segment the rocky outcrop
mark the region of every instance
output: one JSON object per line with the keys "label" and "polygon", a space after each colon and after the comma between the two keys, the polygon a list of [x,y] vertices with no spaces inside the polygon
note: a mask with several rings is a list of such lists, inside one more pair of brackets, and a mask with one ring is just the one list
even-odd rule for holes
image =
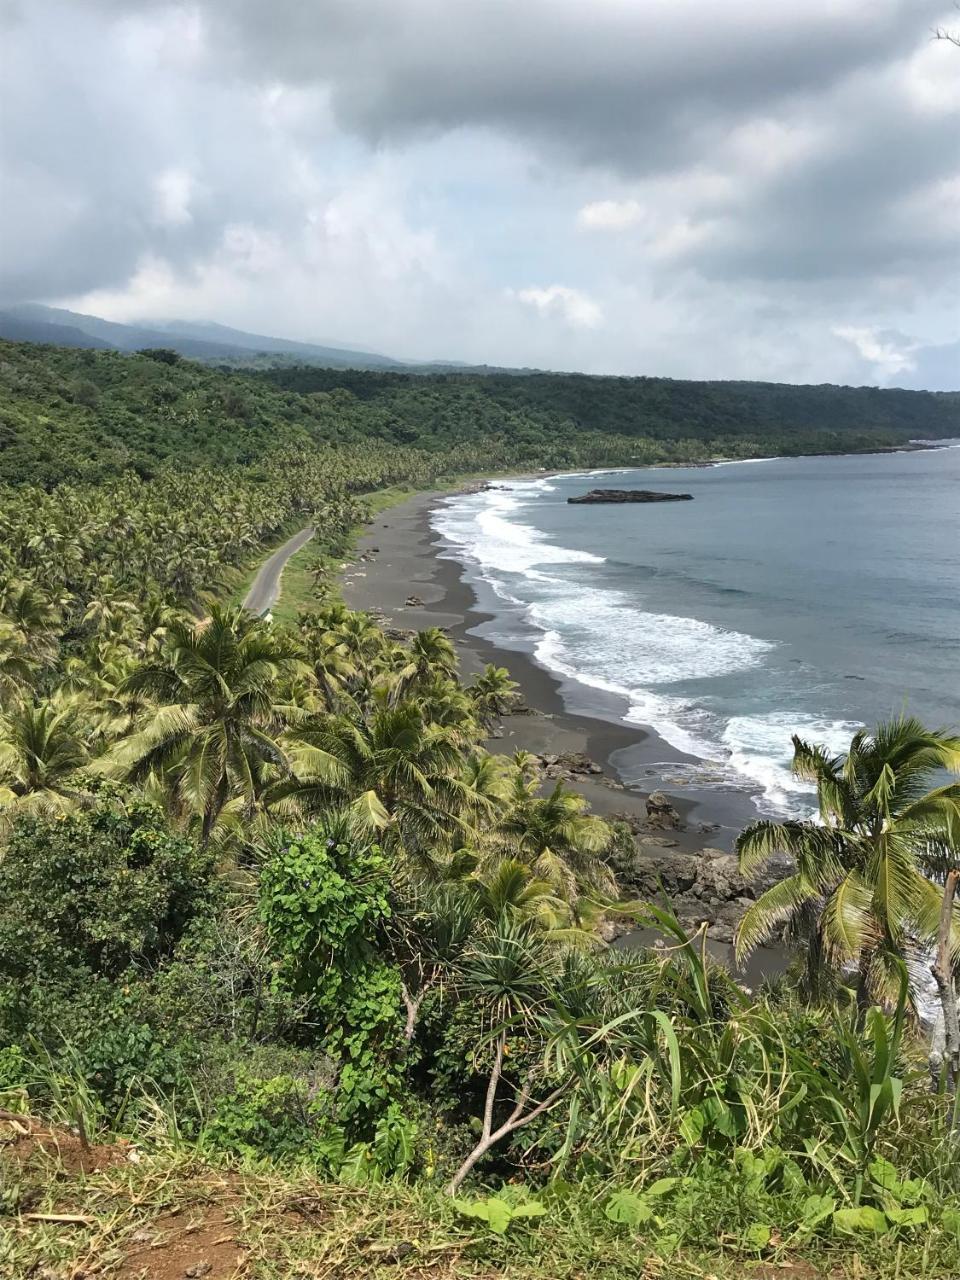
{"label": "rocky outcrop", "polygon": [[788,858],[773,859],[759,876],[748,879],[740,874],[737,856],[718,849],[706,848],[695,854],[675,850],[663,838],[641,836],[635,840],[635,854],[627,866],[621,858],[616,871],[622,895],[656,902],[665,896],[685,928],[695,929],[707,921],[709,935],[721,942],[731,942],[737,925],[745,910],[760,894],[791,872],[792,866]]}
{"label": "rocky outcrop", "polygon": [[668,797],[663,791],[657,790],[649,794],[646,801],[647,825],[650,829],[668,830],[684,829],[681,816]]}
{"label": "rocky outcrop", "polygon": [[566,500],[570,504],[611,504],[634,503],[654,503],[693,500],[693,495],[688,493],[672,493],[660,491],[604,489],[595,489],[579,496],[570,497]]}

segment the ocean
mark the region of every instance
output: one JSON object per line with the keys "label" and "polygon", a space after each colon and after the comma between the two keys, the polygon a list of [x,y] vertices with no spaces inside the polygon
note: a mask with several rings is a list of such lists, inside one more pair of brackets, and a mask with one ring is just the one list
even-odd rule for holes
{"label": "ocean", "polygon": [[[481,608],[492,617],[477,630],[500,648],[526,651],[575,693],[578,711],[589,709],[591,693],[609,717],[611,704],[627,723],[650,727],[674,749],[663,762],[633,761],[629,748],[613,760],[626,782],[664,785],[675,792],[715,789],[747,792],[759,813],[780,818],[811,813],[812,793],[790,774],[793,732],[840,752],[857,728],[905,710],[933,726],[960,728],[960,446],[905,453],[761,460],[704,467],[602,471],[508,481],[484,492],[447,499],[431,516],[446,556],[463,562]],[[567,505],[567,498],[596,487],[643,488],[692,493],[693,503],[612,506]]]}

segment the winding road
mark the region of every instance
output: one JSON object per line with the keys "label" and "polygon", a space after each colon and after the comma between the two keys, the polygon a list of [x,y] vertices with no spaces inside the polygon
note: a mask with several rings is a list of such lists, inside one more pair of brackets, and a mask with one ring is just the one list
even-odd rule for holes
{"label": "winding road", "polygon": [[243,602],[243,608],[262,616],[268,613],[278,597],[281,574],[288,560],[314,536],[315,528],[311,526],[300,531],[287,541],[264,562],[259,569]]}

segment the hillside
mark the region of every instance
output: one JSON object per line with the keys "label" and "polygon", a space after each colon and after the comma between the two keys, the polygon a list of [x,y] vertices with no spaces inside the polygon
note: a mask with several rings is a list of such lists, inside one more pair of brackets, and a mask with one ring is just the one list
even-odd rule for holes
{"label": "hillside", "polygon": [[[756,382],[690,381],[648,377],[633,378],[532,372],[521,378],[493,371],[483,376],[464,372],[434,376],[431,387],[452,398],[468,390],[500,407],[569,421],[577,428],[659,440],[711,440],[720,442],[734,438],[779,442],[778,450],[786,453],[854,450],[904,443],[911,439],[940,439],[960,435],[960,392],[945,393],[826,385],[803,386]],[[274,369],[261,375],[272,384],[303,393],[345,386],[361,399],[399,403],[416,378],[410,373],[333,372],[319,369]]]}
{"label": "hillside", "polygon": [[755,383],[689,383],[658,379],[593,378],[580,375],[419,375],[294,367],[254,372],[217,368],[164,355],[160,334],[161,350],[146,355],[0,342],[0,483],[36,482],[48,488],[64,480],[99,480],[130,469],[147,478],[165,463],[183,468],[250,463],[285,449],[368,440],[443,452],[465,445],[483,449],[491,464],[560,467],[590,461],[611,463],[704,460],[718,455],[733,457],[863,450],[897,446],[915,438],[944,438],[960,434],[960,396],[863,388],[794,387]]}

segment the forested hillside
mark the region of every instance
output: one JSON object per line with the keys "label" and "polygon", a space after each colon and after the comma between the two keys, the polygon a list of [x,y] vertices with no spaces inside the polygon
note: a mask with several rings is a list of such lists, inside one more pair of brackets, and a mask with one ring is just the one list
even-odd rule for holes
{"label": "forested hillside", "polygon": [[757,453],[835,452],[901,444],[911,439],[945,438],[960,434],[960,393],[934,393],[870,387],[810,386],[752,382],[700,382],[651,377],[626,378],[534,372],[520,377],[497,372],[435,375],[427,379],[408,374],[298,368],[269,370],[259,376],[276,386],[307,393],[344,387],[363,400],[389,406],[403,417],[419,391],[439,417],[439,406],[454,406],[471,401],[509,413],[587,431],[603,431],[660,442],[709,443],[718,454],[744,450],[746,443]]}
{"label": "forested hillside", "polygon": [[147,478],[164,462],[177,466],[249,464],[281,450],[308,448],[318,443],[375,440],[437,452],[467,446],[490,467],[516,464],[557,467],[585,462],[644,462],[855,450],[899,445],[913,438],[941,438],[960,433],[960,396],[913,392],[729,383],[688,383],[657,379],[590,378],[577,375],[417,375],[297,368],[251,373],[200,366],[160,349],[146,356],[0,342],[0,483],[36,483],[48,488],[64,480],[99,480],[129,469]]}

